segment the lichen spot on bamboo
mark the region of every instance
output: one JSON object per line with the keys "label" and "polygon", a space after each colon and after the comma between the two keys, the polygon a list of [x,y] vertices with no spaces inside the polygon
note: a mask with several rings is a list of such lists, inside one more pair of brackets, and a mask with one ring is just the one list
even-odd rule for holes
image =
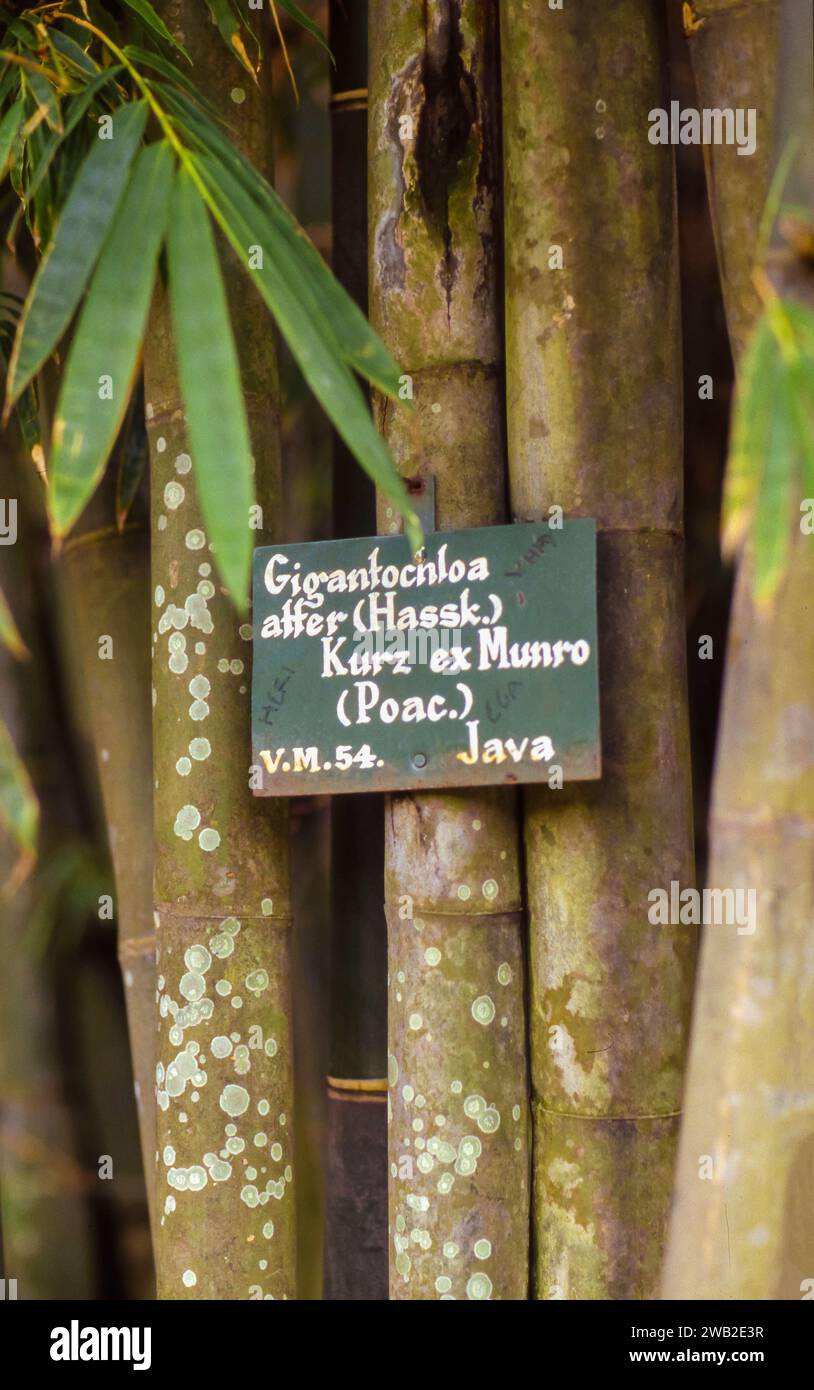
{"label": "lichen spot on bamboo", "polygon": [[249,1093],[244,1087],[230,1082],[223,1088],[219,1100],[220,1107],[228,1114],[235,1117],[242,1115],[247,1110],[249,1103]]}
{"label": "lichen spot on bamboo", "polygon": [[482,995],[474,1000],[471,1007],[471,1013],[476,1022],[483,1026],[488,1026],[494,1019],[496,1011],[494,1003],[490,996],[486,995]]}
{"label": "lichen spot on bamboo", "polygon": [[199,810],[191,804],[186,804],[177,813],[174,824],[174,833],[180,838],[186,841],[191,840],[195,829],[200,825],[201,817]]}

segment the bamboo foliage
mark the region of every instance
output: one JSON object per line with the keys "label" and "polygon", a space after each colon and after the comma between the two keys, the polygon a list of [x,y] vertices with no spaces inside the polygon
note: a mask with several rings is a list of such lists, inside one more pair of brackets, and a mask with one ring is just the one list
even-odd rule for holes
{"label": "bamboo foliage", "polygon": [[[188,442],[166,297],[159,295],[153,309],[145,356],[146,410],[151,459],[153,614],[154,624],[155,894],[158,932],[157,1195],[159,1222],[157,1243],[158,1289],[161,1298],[291,1298],[296,1293],[289,959],[290,916],[285,808],[253,801],[249,788],[250,624],[241,621],[216,575],[196,490],[196,463]],[[256,544],[269,544],[279,512],[278,406],[273,348],[258,301],[250,296],[240,269],[231,259],[224,269],[232,320],[239,340],[241,385],[249,422],[258,508],[244,519]],[[159,8],[172,32],[183,36],[205,94],[234,121],[238,143],[262,169],[270,163],[270,105],[267,87],[239,83],[198,0],[178,0]],[[237,115],[234,91],[244,96]]]}
{"label": "bamboo foliage", "polygon": [[[399,370],[272,188],[212,118],[214,107],[190,80],[185,46],[175,44],[180,70],[155,44],[167,27],[147,2],[130,6],[150,48],[117,42],[118,28],[104,12],[66,14],[56,5],[3,23],[1,43],[8,56],[0,86],[0,179],[7,172],[20,203],[8,232],[11,245],[24,215],[41,258],[15,331],[7,372],[5,417],[15,408],[23,429],[30,418],[35,376],[56,351],[76,315],[53,420],[48,500],[51,531],[60,538],[72,528],[99,482],[129,405],[165,232],[175,338],[188,432],[197,457],[197,493],[207,527],[217,546],[215,567],[237,597],[247,588],[252,544],[248,529],[230,524],[235,510],[253,501],[249,432],[211,223],[222,233],[280,328],[304,376],[349,447],[403,516],[416,545],[421,533],[354,375],[355,371],[395,395]],[[257,91],[257,76],[235,15],[226,0],[209,7],[226,22],[214,31],[249,70],[245,80]],[[229,89],[222,115],[232,117],[247,94],[237,83]],[[72,177],[52,183],[49,170],[55,162]],[[38,63],[43,46],[55,54],[53,68]],[[53,127],[45,143],[39,127],[44,122]],[[144,135],[159,137],[140,148]]]}
{"label": "bamboo foliage", "polygon": [[[522,916],[516,802],[512,794],[499,790],[389,796],[385,820],[385,901],[389,947],[390,1292],[393,1299],[524,1299],[527,1289],[529,1128],[527,1111]],[[372,7],[369,34],[369,238],[371,319],[401,364],[412,409],[378,400],[377,418],[403,476],[436,483],[436,523],[438,530],[492,524],[504,518],[504,448],[500,322],[498,313],[500,192],[497,147],[497,7],[488,0],[432,0],[421,8],[407,0]],[[379,532],[398,530],[393,509],[381,503]]]}
{"label": "bamboo foliage", "polygon": [[603,776],[595,785],[529,788],[525,800],[526,875],[529,911],[531,1070],[534,1117],[534,1285],[537,1298],[624,1299],[653,1297],[657,1289],[671,1190],[694,954],[691,928],[650,925],[647,899],[651,889],[692,884],[693,865],[683,617],[681,382],[672,152],[648,143],[648,112],[668,104],[661,18],[649,0],[622,0],[614,6],[501,6],[506,264],[506,381],[511,502],[516,520],[547,519],[551,507],[597,518]]}
{"label": "bamboo foliage", "polygon": [[[814,797],[812,793],[814,642],[810,611],[814,571],[812,539],[800,526],[799,486],[795,486],[786,522],[790,535],[785,573],[770,603],[756,601],[751,538],[739,563],[728,649],[711,818],[710,885],[755,893],[754,932],[721,925],[707,928],[701,960],[688,1075],[687,1111],[681,1142],[664,1292],[670,1298],[799,1299],[807,1295],[814,1266],[814,1229],[810,1197],[814,1157],[812,1142],[814,959],[812,949]],[[733,100],[756,109],[765,152],[759,164],[718,154],[709,167],[712,201],[728,215],[718,223],[719,253],[730,332],[736,359],[760,308],[754,282],[740,267],[754,259],[768,181],[780,12],[779,155],[793,134],[803,159],[787,197],[811,218],[814,199],[812,84],[812,19],[810,7],[766,2],[742,6],[697,6],[705,26],[688,34],[701,103],[719,107]],[[811,264],[780,237],[766,262],[776,291],[787,299],[814,308]],[[763,467],[769,469],[778,442],[768,440]]]}

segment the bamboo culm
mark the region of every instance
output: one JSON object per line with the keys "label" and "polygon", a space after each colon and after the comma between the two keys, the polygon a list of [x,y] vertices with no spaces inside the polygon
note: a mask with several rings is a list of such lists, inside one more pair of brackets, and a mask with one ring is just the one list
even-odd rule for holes
{"label": "bamboo culm", "polygon": [[545,1299],[647,1299],[657,1292],[670,1201],[694,962],[693,932],[685,926],[651,926],[647,894],[673,881],[692,886],[693,866],[683,600],[681,385],[677,248],[672,150],[648,143],[649,111],[669,105],[661,16],[648,0],[622,0],[614,6],[501,5],[506,297],[506,386],[511,507],[515,520],[547,520],[551,506],[597,519],[603,779],[595,784],[530,788],[525,798],[525,856],[529,919],[531,1070],[534,1122],[533,1236],[535,1297]]}
{"label": "bamboo culm", "polygon": [[[393,1299],[525,1299],[527,1291],[529,1124],[527,1090],[522,909],[516,800],[510,790],[390,795],[385,818],[385,895],[389,956],[389,1136],[390,1294]],[[423,6],[398,0],[372,9],[369,33],[369,242],[371,319],[402,366],[413,409],[378,400],[376,418],[402,473],[420,484],[435,479],[437,529],[488,526],[505,518],[505,458],[499,294],[500,180],[498,157],[497,6],[489,0],[432,0]],[[399,525],[386,503],[379,508],[379,532],[395,532]]]}
{"label": "bamboo culm", "polygon": [[[814,780],[811,776],[814,672],[814,629],[806,617],[814,584],[812,537],[802,533],[795,503],[786,576],[769,606],[755,604],[749,547],[739,561],[727,653],[710,826],[710,885],[754,892],[753,931],[723,925],[707,927],[700,964],[688,1075],[687,1102],[676,1176],[676,1195],[664,1282],[665,1298],[800,1299],[810,1296],[814,1257],[811,1186],[814,1169],[814,1034],[814,961],[811,945],[814,875]],[[759,161],[735,159],[726,147],[714,148],[708,169],[728,323],[737,369],[744,344],[761,308],[751,273],[770,175],[772,147],[778,157],[793,132],[803,157],[783,195],[809,211],[814,207],[811,8],[765,1],[737,6],[720,1],[695,5],[695,19],[704,23],[687,33],[701,103],[714,107],[736,102],[757,109]],[[766,263],[778,292],[814,307],[812,268],[780,242]],[[785,111],[797,101],[805,112],[802,126]]]}
{"label": "bamboo culm", "polygon": [[[290,921],[286,811],[280,802],[257,804],[249,790],[248,741],[252,631],[221,586],[209,549],[195,490],[195,463],[188,451],[167,299],[159,291],[151,316],[145,354],[146,415],[151,457],[155,799],[155,894],[158,944],[157,1181],[157,1269],[159,1298],[276,1299],[296,1296],[296,1272],[293,1173],[293,1079],[290,1025]],[[255,458],[257,545],[269,544],[280,507],[278,408],[274,352],[267,320],[240,267],[229,259],[224,266]],[[158,7],[171,32],[181,35],[193,58],[195,81],[234,126],[234,139],[264,173],[270,173],[271,106],[267,87],[240,76],[200,0],[176,0]]]}

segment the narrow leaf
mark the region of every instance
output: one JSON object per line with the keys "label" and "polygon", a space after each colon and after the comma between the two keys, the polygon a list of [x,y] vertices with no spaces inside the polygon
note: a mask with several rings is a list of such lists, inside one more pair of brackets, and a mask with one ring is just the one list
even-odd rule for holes
{"label": "narrow leaf", "polygon": [[120,106],[112,117],[113,139],[98,138],[83,162],[64,207],[53,240],[36,273],[18,329],[8,375],[6,412],[49,357],[71,320],[100,251],[123,190],[133,157],[145,127],[147,108],[143,101]]}
{"label": "narrow leaf", "polygon": [[240,22],[234,13],[228,0],[204,0],[215,22],[224,41],[256,82],[256,73],[247,53],[242,36]]}
{"label": "narrow leaf", "polygon": [[187,172],[178,173],[173,193],[168,243],[170,292],[177,360],[196,479],[196,488],[208,537],[212,543],[217,566],[239,609],[245,608],[253,543],[248,523],[253,494],[251,449],[238,363],[223,281],[206,207]]}
{"label": "narrow leaf", "polygon": [[23,100],[18,100],[6,113],[0,123],[0,179],[4,176],[8,159],[24,115],[24,104]]}
{"label": "narrow leaf", "polygon": [[166,92],[167,103],[181,111],[186,125],[198,144],[226,168],[263,212],[263,230],[259,237],[260,246],[284,237],[296,262],[298,280],[307,279],[312,302],[319,307],[328,328],[334,335],[347,362],[378,389],[394,398],[398,397],[400,369],[359,308],[335,278],[319,253],[275,191],[252,167],[218,129],[187,103],[182,95]]}
{"label": "narrow leaf", "polygon": [[49,511],[55,534],[64,534],[78,517],[99,480],[125,414],[140,353],[160,249],[165,230],[173,168],[173,154],[164,142],[146,147],[136,158],[131,178],[103,248],[71,346],[55,414],[50,471]]}
{"label": "narrow leaf", "polygon": [[749,527],[768,445],[774,384],[779,361],[779,349],[765,314],[760,320],[744,352],[735,401],[729,454],[722,502],[721,525],[722,551],[727,556],[732,556],[740,545]]}
{"label": "narrow leaf", "polygon": [[329,55],[333,62],[333,56],[320,28],[293,0],[277,0],[277,4],[298,24],[306,30],[316,39]]}
{"label": "narrow leaf", "polygon": [[170,82],[177,84],[200,106],[217,119],[218,115],[217,109],[185,73],[161,54],[152,52],[131,44],[123,49],[124,56],[136,67],[150,69],[159,73]]}
{"label": "narrow leaf", "polygon": [[26,79],[27,85],[37,104],[38,110],[42,112],[43,118],[50,128],[60,134],[64,132],[60,106],[59,97],[47,81],[37,73],[30,73]]}
{"label": "narrow leaf", "polygon": [[14,746],[12,739],[4,722],[0,719],[0,821],[11,834],[26,858],[32,859],[35,854],[39,813],[38,802],[27,771]]}
{"label": "narrow leaf", "polygon": [[753,530],[754,556],[753,586],[756,600],[761,605],[767,605],[774,596],[785,571],[789,549],[791,526],[791,494],[796,471],[795,423],[791,401],[788,373],[781,362],[775,378],[766,451]]}
{"label": "narrow leaf", "polygon": [[360,387],[337,352],[335,339],[308,303],[307,287],[292,263],[289,244],[284,238],[276,237],[264,249],[262,266],[253,267],[248,258],[249,248],[260,241],[262,221],[260,211],[228,171],[203,156],[197,162],[209,192],[221,212],[227,236],[266,300],[307,382],[346,443],[377,486],[402,513],[405,529],[415,551],[423,542],[420,524],[385,443],[377,431]]}
{"label": "narrow leaf", "polygon": [[124,4],[139,17],[145,27],[152,31],[155,35],[169,44],[183,55],[187,60],[191,62],[188,52],[181,43],[176,40],[164,22],[156,12],[149,0],[123,0]]}
{"label": "narrow leaf", "polygon": [[120,531],[124,529],[130,509],[148,465],[149,456],[148,441],[144,418],[145,408],[143,378],[141,376],[132,396],[125,423],[121,433],[119,446],[115,505],[117,526]]}
{"label": "narrow leaf", "polygon": [[4,594],[0,590],[0,640],[7,649],[18,659],[26,658],[30,655],[20,634],[12,613]]}
{"label": "narrow leaf", "polygon": [[[71,134],[87,111],[98,93],[109,81],[121,72],[121,66],[117,65],[100,71],[77,96],[70,106],[65,123],[64,133],[56,133],[51,136],[40,160],[36,172],[29,182],[26,192],[26,203],[34,198],[58,151],[62,148],[63,140]],[[20,216],[20,209],[16,215]]]}

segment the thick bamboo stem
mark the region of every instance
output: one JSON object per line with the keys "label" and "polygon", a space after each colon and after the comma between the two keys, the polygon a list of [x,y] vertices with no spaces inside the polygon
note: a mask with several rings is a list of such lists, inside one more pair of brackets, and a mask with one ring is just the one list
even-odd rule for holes
{"label": "thick bamboo stem", "polygon": [[[385,899],[389,946],[390,1188],[391,1298],[523,1299],[527,1289],[529,1131],[526,1074],[522,913],[515,797],[499,789],[455,794],[400,794],[389,797],[385,831]],[[371,12],[369,157],[371,308],[374,322],[411,380],[413,410],[378,401],[378,421],[405,477],[435,480],[437,529],[483,526],[503,520],[505,483],[500,316],[500,191],[498,158],[497,6],[488,0],[430,0],[422,6],[397,0]],[[398,529],[390,510],[381,506],[381,531]]]}
{"label": "thick bamboo stem", "polygon": [[[58,1010],[60,991],[52,962],[37,959],[28,930],[42,874],[76,831],[77,787],[70,783],[71,758],[67,758],[60,700],[53,683],[53,591],[44,578],[50,569],[41,490],[28,461],[14,461],[8,439],[2,466],[5,486],[18,501],[18,537],[15,544],[0,546],[0,586],[13,611],[31,659],[18,663],[0,646],[0,714],[26,764],[40,802],[39,858],[30,877],[10,896],[0,896],[0,947],[3,957],[0,1015],[0,1198],[6,1279],[17,1281],[17,1299],[93,1298],[96,1288],[96,1232],[92,1219],[93,1174],[83,1165],[69,1080],[76,1059],[61,1052]],[[7,889],[18,853],[4,829],[0,833],[0,884]]]}
{"label": "thick bamboo stem", "polygon": [[[334,1300],[387,1299],[386,928],[381,894],[384,854],[382,796],[361,794],[333,804],[331,838],[331,1047],[327,1095],[328,1125],[325,1297]],[[336,62],[331,74],[333,272],[364,311],[367,305],[367,0],[332,0],[330,7],[330,44]],[[333,437],[334,535],[357,536],[375,532],[375,495],[373,487],[337,434]]]}
{"label": "thick bamboo stem", "polygon": [[[195,461],[189,456],[166,298],[157,296],[145,353],[146,409],[152,468],[154,627],[155,892],[158,926],[159,1059],[158,1066],[158,1291],[161,1298],[289,1298],[295,1295],[294,1195],[292,1186],[293,1096],[289,985],[290,924],[286,816],[282,803],[257,803],[249,789],[250,624],[241,622],[221,585],[208,548],[195,489]],[[270,544],[279,512],[278,410],[274,353],[268,320],[241,269],[229,261],[226,272],[256,464],[257,544]],[[175,0],[160,7],[163,17],[192,53],[195,79],[235,126],[235,137],[260,168],[269,171],[271,126],[269,93],[264,83],[256,89],[230,60],[200,0]]]}
{"label": "thick bamboo stem", "polygon": [[[814,631],[809,616],[814,579],[812,537],[802,534],[796,513],[786,578],[768,610],[753,603],[749,553],[739,565],[728,649],[711,818],[710,886],[755,892],[755,931],[712,925],[706,931],[699,974],[687,1092],[664,1291],[671,1298],[801,1299],[809,1294],[814,1261],[814,1222],[811,1202],[814,1114],[814,963],[811,928],[814,893],[814,702]],[[696,12],[706,23],[688,35],[702,104],[716,106],[734,100],[757,109],[763,150],[759,163],[716,154],[708,168],[712,200],[719,210],[719,252],[730,332],[736,357],[760,308],[749,274],[768,185],[780,7],[782,56],[779,72],[779,153],[793,130],[804,158],[787,198],[811,210],[814,205],[812,82],[812,20],[810,7],[767,2],[741,6],[698,4]],[[785,252],[771,257],[778,290],[814,306],[812,269]],[[783,115],[787,98],[802,105],[803,123]]]}
{"label": "thick bamboo stem", "polygon": [[124,985],[141,1145],[151,1224],[154,1220],[155,1168],[155,941],[152,894],[152,779],[149,616],[150,568],[148,527],[139,521],[120,534],[112,524],[84,532],[65,547],[65,564],[75,620],[74,630],[86,696],[92,715],[90,722],[115,878],[119,960]]}
{"label": "thick bamboo stem", "polygon": [[648,143],[649,111],[669,104],[659,9],[645,0],[622,0],[613,6],[501,6],[505,182],[507,403],[511,501],[516,520],[546,519],[552,506],[597,519],[603,777],[598,784],[530,789],[525,800],[526,871],[530,919],[531,1072],[534,1109],[534,1273],[537,1298],[652,1298],[658,1286],[677,1133],[694,951],[691,928],[650,925],[647,894],[676,880],[691,885],[693,869],[682,589],[681,372],[672,151]]}

